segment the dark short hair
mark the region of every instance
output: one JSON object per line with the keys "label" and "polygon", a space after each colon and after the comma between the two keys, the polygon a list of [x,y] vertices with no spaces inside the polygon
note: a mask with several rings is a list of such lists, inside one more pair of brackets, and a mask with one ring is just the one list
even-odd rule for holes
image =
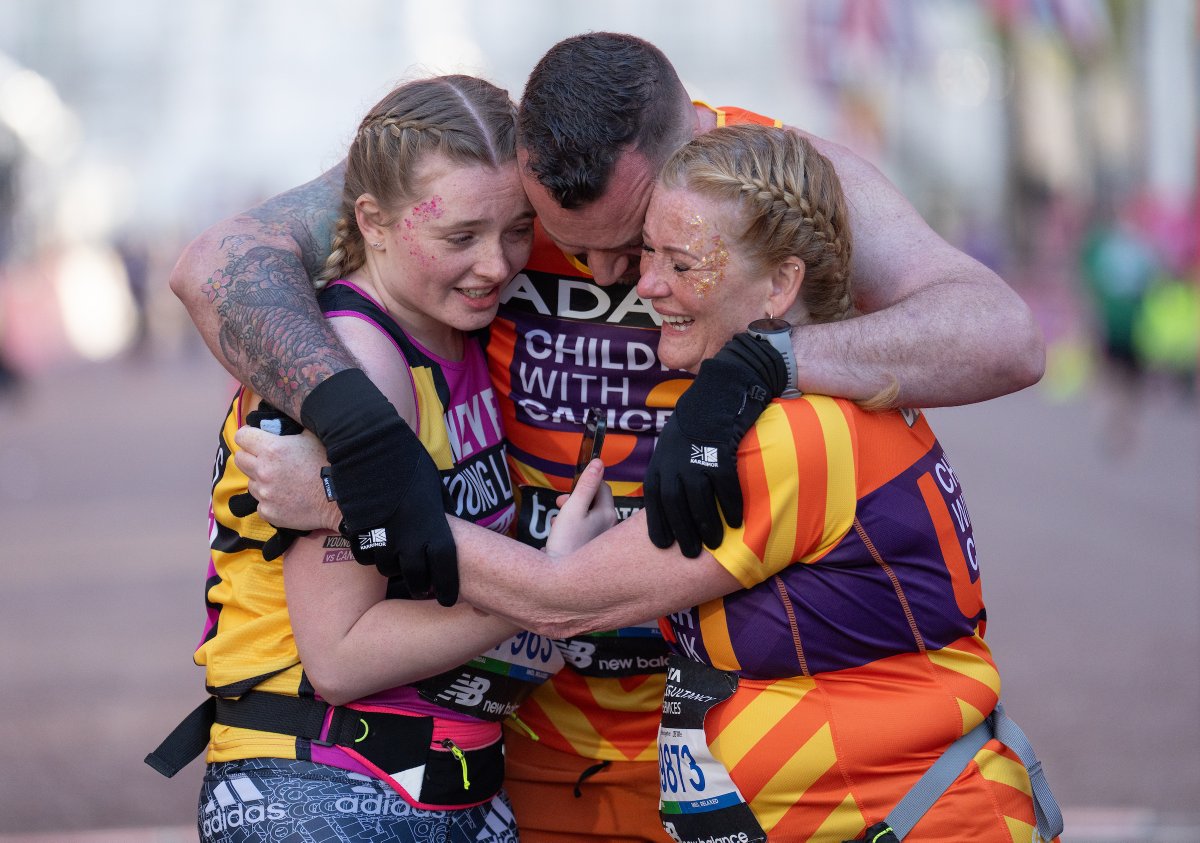
{"label": "dark short hair", "polygon": [[518,144],[529,154],[527,169],[564,209],[578,208],[603,194],[619,154],[634,149],[646,157],[655,171],[691,134],[686,118],[689,98],[668,58],[655,45],[630,35],[601,32],[579,35],[563,40],[550,49],[530,74],[518,111]]}

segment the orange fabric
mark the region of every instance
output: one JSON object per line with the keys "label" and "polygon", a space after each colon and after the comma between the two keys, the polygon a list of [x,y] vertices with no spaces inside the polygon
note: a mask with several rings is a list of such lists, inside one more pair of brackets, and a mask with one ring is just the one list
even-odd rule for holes
{"label": "orange fabric", "polygon": [[911,426],[914,436],[910,437],[897,436],[893,418],[888,413],[854,413],[849,419],[854,428],[858,455],[857,471],[859,495],[864,496],[876,490],[892,479],[894,472],[894,465],[915,462],[932,444],[935,437],[928,425],[918,415]]}
{"label": "orange fabric", "polygon": [[[712,756],[722,763],[772,841],[846,840],[883,818],[951,743],[984,720],[999,699],[1000,679],[983,635],[983,604],[970,520],[957,477],[924,419],[896,412],[869,413],[844,400],[810,395],[770,405],[740,445],[738,465],[747,504],[744,527],[729,530],[713,554],[747,589],[690,610],[691,622],[674,624],[673,638],[700,628],[683,649],[701,661],[742,674],[735,695],[709,710],[704,726]],[[1035,827],[1028,775],[1014,754],[993,740],[914,829],[912,840],[1029,841]]]}
{"label": "orange fabric", "polygon": [[[658,766],[656,761],[614,761],[581,782],[579,776],[599,762],[571,753],[563,752],[510,731],[506,737],[506,774],[505,787],[514,809],[522,843],[670,843],[671,839],[663,830],[658,812]],[[573,795],[577,784],[581,796]]]}
{"label": "orange fabric", "polygon": [[718,127],[748,123],[773,126],[779,128],[783,127],[782,121],[764,116],[741,108],[727,106],[714,108],[698,101],[696,104],[710,109],[716,114]]}
{"label": "orange fabric", "polygon": [[[603,679],[583,676],[568,666],[533,694],[519,709],[519,718],[545,745],[592,759],[653,762],[657,761],[657,735],[666,675],[657,673],[614,679]],[[508,728],[506,735],[518,734],[517,728]]]}
{"label": "orange fabric", "polygon": [[936,504],[941,500],[933,475],[927,473],[918,479],[918,484],[936,528],[940,547],[946,559],[957,604],[963,615],[970,617],[980,612],[984,607],[980,580],[971,583],[967,570],[970,563],[960,547],[950,511],[944,506],[939,508]]}

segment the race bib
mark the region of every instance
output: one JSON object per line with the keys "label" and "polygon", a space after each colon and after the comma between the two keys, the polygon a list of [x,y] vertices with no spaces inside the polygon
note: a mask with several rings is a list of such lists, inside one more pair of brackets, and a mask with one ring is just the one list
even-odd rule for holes
{"label": "race bib", "polygon": [[660,813],[665,831],[679,843],[706,843],[714,839],[751,843],[766,841],[767,837],[723,765],[711,755],[704,730],[704,718],[713,706],[730,698],[737,688],[738,676],[677,655],[670,655],[658,743],[660,776]]}
{"label": "race bib", "polygon": [[500,721],[512,714],[534,690],[564,666],[564,660],[554,640],[528,631],[522,631],[458,668],[416,683],[416,687],[423,698],[440,706],[488,721]]}
{"label": "race bib", "polygon": [[610,632],[598,633],[557,640],[557,644],[565,660],[576,671],[586,676],[601,678],[616,678],[666,672],[669,654],[657,620]]}

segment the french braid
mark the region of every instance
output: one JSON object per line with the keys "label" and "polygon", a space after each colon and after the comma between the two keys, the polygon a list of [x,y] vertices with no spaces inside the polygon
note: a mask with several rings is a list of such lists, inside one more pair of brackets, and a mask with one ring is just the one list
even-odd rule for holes
{"label": "french braid", "polygon": [[793,131],[755,125],[722,127],[696,137],[669,160],[660,177],[668,187],[683,187],[714,199],[734,202],[740,231],[732,232],[754,266],[764,270],[795,254],[806,264],[801,296],[812,322],[829,322],[846,318],[852,311],[849,267],[853,248],[845,201],[834,166],[806,139]]}
{"label": "french braid", "polygon": [[421,190],[415,176],[419,162],[429,153],[441,154],[453,162],[466,165],[481,164],[496,167],[515,159],[515,107],[504,90],[471,76],[451,75],[414,81],[398,87],[371,109],[361,122],[349,149],[339,219],[335,228],[330,256],[316,282],[318,288],[363,266],[367,249],[355,218],[355,204],[360,195],[369,194],[391,215]]}
{"label": "french braid", "polygon": [[[796,131],[750,124],[718,128],[698,136],[674,154],[661,171],[660,180],[667,187],[684,188],[716,200],[733,203],[735,231],[730,232],[756,271],[769,271],[790,256],[800,257],[806,268],[800,294],[808,321],[817,323],[839,321],[854,315],[850,274],[852,243],[847,204],[834,165]],[[887,387],[868,399],[856,402],[869,410],[890,407],[900,389],[894,377]]]}

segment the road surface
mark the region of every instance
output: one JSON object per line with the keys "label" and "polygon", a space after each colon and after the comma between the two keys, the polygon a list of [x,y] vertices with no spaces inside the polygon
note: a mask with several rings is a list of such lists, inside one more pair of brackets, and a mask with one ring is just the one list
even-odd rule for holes
{"label": "road surface", "polygon": [[[73,366],[42,374],[17,401],[0,399],[0,523],[4,578],[0,598],[2,692],[0,766],[0,840],[190,840],[201,769],[198,761],[169,781],[142,764],[142,757],[203,697],[203,674],[189,659],[202,627],[207,495],[216,435],[232,385],[216,364],[199,357]],[[965,489],[983,566],[990,640],[1001,668],[1007,709],[1032,738],[1069,820],[1067,842],[1200,840],[1200,544],[1196,404],[1157,394],[1146,404],[1133,451],[1120,458],[1107,454],[1099,439],[1105,403],[1086,393],[1070,403],[1053,403],[1036,389],[982,405],[937,411],[930,415]]]}

